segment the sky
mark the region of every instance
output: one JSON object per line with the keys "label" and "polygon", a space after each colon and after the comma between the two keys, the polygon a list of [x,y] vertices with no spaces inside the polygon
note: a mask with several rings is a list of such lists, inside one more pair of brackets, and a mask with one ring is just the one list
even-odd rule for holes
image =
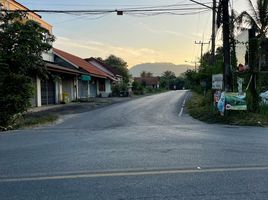
{"label": "sky", "polygon": [[[98,16],[79,16],[63,14],[51,14],[40,13],[43,19],[53,26],[53,34],[57,37],[53,47],[58,48],[84,58],[93,57],[100,57],[105,58],[112,54],[121,57],[127,62],[129,67],[142,63],[153,62],[170,62],[176,64],[189,64],[198,60],[200,56],[200,45],[196,45],[195,41],[201,41],[208,42],[211,37],[211,11],[200,13],[199,14],[183,16],[173,15],[141,16],[126,15],[118,16],[114,13]],[[192,3],[188,0],[90,0],[78,0],[74,1],[60,0],[16,0],[30,9],[55,9],[59,10],[82,9],[113,9],[128,8],[146,6],[163,6],[181,3]],[[248,8],[244,0],[232,0],[234,9],[240,12]],[[210,0],[197,0],[204,3],[213,2]],[[209,45],[204,45],[204,51],[209,51]],[[221,39],[221,35],[219,32],[216,38]]]}

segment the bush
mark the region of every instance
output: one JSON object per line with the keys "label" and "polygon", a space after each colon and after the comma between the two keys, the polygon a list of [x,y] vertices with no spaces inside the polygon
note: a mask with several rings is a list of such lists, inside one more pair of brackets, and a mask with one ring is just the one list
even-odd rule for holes
{"label": "bush", "polygon": [[120,96],[120,93],[124,92],[128,92],[128,88],[127,84],[123,83],[119,84],[116,84],[112,86],[112,96]]}
{"label": "bush", "polygon": [[16,114],[21,113],[27,110],[27,109],[30,105],[30,100],[32,96],[33,92],[33,88],[32,86],[31,79],[28,77],[21,75],[13,74],[11,74],[4,77],[2,84],[1,82],[0,93],[0,107],[1,105],[0,114],[0,125],[2,126],[6,126],[11,125],[14,123],[14,119],[16,115]]}
{"label": "bush", "polygon": [[139,82],[135,81],[132,83],[132,90],[135,95],[143,95],[144,93],[144,88]]}

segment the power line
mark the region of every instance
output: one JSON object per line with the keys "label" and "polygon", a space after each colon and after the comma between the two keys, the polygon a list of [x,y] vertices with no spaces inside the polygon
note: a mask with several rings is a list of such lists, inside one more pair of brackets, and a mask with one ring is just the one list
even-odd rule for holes
{"label": "power line", "polygon": [[212,9],[213,9],[213,8],[203,3],[201,3],[197,1],[193,0],[188,0],[195,3],[199,5],[201,5],[207,8]]}
{"label": "power line", "polygon": [[[23,12],[27,13],[29,12],[48,13],[63,13],[67,14],[76,13],[82,13],[86,14],[93,13],[99,13],[97,14],[103,13],[107,13],[118,12],[119,10],[103,10],[99,9],[89,10],[44,10],[40,9],[28,10],[7,10],[3,9],[2,11],[11,12]],[[152,12],[171,11],[178,11],[197,10],[203,10],[205,9],[201,7],[197,7],[195,8],[170,8],[148,9],[122,9],[122,10],[120,9],[120,11],[127,12]]]}
{"label": "power line", "polygon": [[188,12],[181,13],[167,12],[162,12],[146,13],[127,13],[125,14],[130,16],[145,17],[152,16],[161,15],[167,15],[165,14],[172,15],[182,16],[191,15],[199,14],[204,13],[209,11],[207,10],[202,10],[204,11]]}
{"label": "power line", "polygon": [[195,44],[200,45],[201,45],[201,50],[200,63],[202,63],[203,55],[203,46],[206,44],[210,44],[210,42],[205,42],[201,41],[197,42],[195,40]]}

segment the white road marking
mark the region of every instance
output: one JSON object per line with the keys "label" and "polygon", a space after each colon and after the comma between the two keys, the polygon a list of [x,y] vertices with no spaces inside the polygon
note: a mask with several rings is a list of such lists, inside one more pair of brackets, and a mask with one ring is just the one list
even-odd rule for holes
{"label": "white road marking", "polygon": [[185,106],[186,100],[188,97],[188,93],[184,100],[179,114],[178,116],[181,117],[183,113],[183,111]]}
{"label": "white road marking", "polygon": [[30,177],[10,178],[0,178],[0,183],[11,182],[33,181],[37,181],[58,180],[70,179],[89,178],[114,177],[131,176],[135,176],[156,175],[177,174],[201,173],[206,173],[227,172],[246,171],[267,170],[268,170],[268,166],[259,166],[252,167],[254,166],[250,167],[240,167],[213,168],[201,169],[203,168],[197,169],[172,169],[158,170],[154,169],[154,170],[139,171],[111,172],[90,173],[74,174],[54,175]]}

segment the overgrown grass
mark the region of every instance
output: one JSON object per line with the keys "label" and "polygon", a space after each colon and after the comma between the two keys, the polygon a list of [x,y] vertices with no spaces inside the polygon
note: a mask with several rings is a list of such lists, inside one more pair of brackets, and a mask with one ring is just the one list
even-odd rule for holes
{"label": "overgrown grass", "polygon": [[29,127],[31,127],[46,124],[51,123],[57,120],[58,119],[58,115],[53,113],[28,113],[24,115],[17,120],[14,126],[15,129]]}
{"label": "overgrown grass", "polygon": [[261,110],[260,113],[253,113],[246,111],[229,111],[225,113],[225,116],[221,116],[219,113],[212,104],[212,97],[211,93],[207,94],[206,96],[195,93],[193,93],[191,99],[188,101],[187,106],[188,111],[191,116],[199,120],[209,123],[213,123],[228,124],[234,125],[257,126],[268,126],[268,106],[261,106]]}

